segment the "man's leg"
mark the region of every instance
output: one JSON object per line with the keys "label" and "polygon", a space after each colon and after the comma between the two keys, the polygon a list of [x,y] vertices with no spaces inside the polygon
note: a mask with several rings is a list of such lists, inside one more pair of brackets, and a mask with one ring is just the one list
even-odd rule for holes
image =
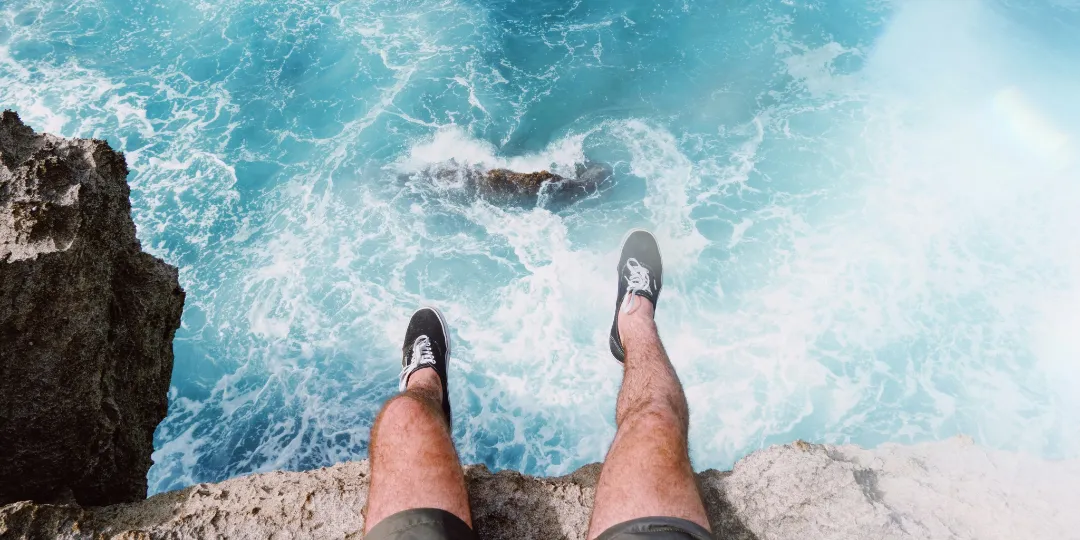
{"label": "man's leg", "polygon": [[[604,463],[597,489],[588,538],[592,540],[613,526],[641,518],[676,518],[697,524],[705,530],[690,531],[698,537],[706,535],[709,523],[689,458],[688,447],[688,406],[682,387],[662,345],[653,319],[655,303],[662,283],[662,270],[658,249],[652,236],[642,230],[631,234],[624,242],[621,277],[631,285],[621,285],[615,324],[618,330],[612,334],[612,353],[624,362],[624,376],[616,407],[617,433]],[[634,304],[624,306],[631,297]]]}
{"label": "man's leg", "polygon": [[429,369],[417,372],[410,378],[407,390],[387,403],[379,415],[373,428],[370,448],[371,474],[366,517],[366,532],[385,518],[402,511],[417,508],[436,508],[450,512],[471,526],[471,517],[463,473],[442,409],[442,392],[439,379],[434,370]]}
{"label": "man's leg", "polygon": [[472,523],[463,471],[451,437],[449,404],[445,384],[450,344],[445,325],[437,310],[425,307],[414,314],[407,331],[403,351],[402,393],[385,403],[372,429],[370,449],[371,475],[365,519],[365,535],[375,531],[369,538],[380,540],[400,540],[417,538],[450,540],[476,538],[470,529]]}

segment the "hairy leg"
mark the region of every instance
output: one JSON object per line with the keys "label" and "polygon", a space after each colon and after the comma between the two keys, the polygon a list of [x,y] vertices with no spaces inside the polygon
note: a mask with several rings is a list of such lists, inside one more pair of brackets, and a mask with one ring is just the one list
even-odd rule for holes
{"label": "hairy leg", "polygon": [[653,304],[640,296],[634,301],[642,303],[631,314],[619,313],[618,328],[626,353],[624,377],[616,408],[617,433],[605,461],[597,489],[588,538],[593,539],[614,525],[637,518],[658,516],[683,518],[709,529],[707,516],[688,455],[688,407],[681,385],[662,345],[653,318]]}
{"label": "hairy leg", "polygon": [[365,534],[382,520],[400,511],[417,508],[436,508],[450,512],[471,526],[471,516],[463,473],[442,407],[442,391],[438,376],[433,369],[425,369],[415,373],[410,377],[406,391],[386,403],[373,426],[370,449],[371,475],[366,513]]}

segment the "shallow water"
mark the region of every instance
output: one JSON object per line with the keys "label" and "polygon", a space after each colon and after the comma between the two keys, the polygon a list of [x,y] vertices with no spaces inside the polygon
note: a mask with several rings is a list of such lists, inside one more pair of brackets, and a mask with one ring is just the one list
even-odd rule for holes
{"label": "shallow water", "polygon": [[[972,435],[980,444],[1055,458],[1080,454],[1080,184],[1080,0],[732,0],[723,2],[418,0],[168,2],[157,0],[0,0],[0,106],[16,109],[34,128],[68,136],[104,138],[128,155],[135,218],[144,248],[177,266],[189,297],[178,337],[169,415],[157,430],[151,492],[263,470],[311,468],[366,456],[370,425],[380,403],[395,392],[402,333],[411,310],[425,302],[441,307],[452,325],[454,433],[464,461],[540,474],[560,474],[601,458],[614,432],[613,409],[621,372],[607,350],[618,240],[629,227],[650,227],[660,240],[667,265],[658,325],[692,404],[691,450],[697,467],[724,468],[754,449],[795,439],[868,445]],[[413,172],[450,160],[483,166],[567,172],[588,159],[612,164],[616,177],[603,191],[570,205],[496,206]]]}

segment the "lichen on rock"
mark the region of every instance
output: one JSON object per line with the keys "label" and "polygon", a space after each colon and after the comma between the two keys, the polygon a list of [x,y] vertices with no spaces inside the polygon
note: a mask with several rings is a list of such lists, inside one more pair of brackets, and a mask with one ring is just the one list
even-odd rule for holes
{"label": "lichen on rock", "polygon": [[73,500],[90,506],[145,499],[153,433],[167,412],[167,393],[173,365],[172,339],[179,325],[184,299],[176,269],[142,251],[131,216],[125,159],[102,141],[59,138],[34,132],[9,110],[0,115],[0,412],[0,503],[30,499],[38,501]]}

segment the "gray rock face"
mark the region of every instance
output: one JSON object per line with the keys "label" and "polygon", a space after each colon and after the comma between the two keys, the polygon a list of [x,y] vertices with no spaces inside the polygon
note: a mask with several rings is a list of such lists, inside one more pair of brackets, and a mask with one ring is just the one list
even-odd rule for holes
{"label": "gray rock face", "polygon": [[[1080,461],[1048,462],[1021,455],[983,450],[962,437],[941,442],[914,446],[886,445],[875,450],[798,443],[761,450],[738,463],[732,472],[705,471],[699,475],[715,538],[729,540],[912,539],[973,540],[1071,539],[1079,537]],[[0,508],[0,538],[241,538],[361,538],[369,469],[366,462],[353,462],[304,473],[279,472],[251,475],[212,485],[203,484],[156,496],[139,503],[89,509],[74,506],[19,503]],[[593,464],[562,478],[534,478],[507,471],[493,474],[481,466],[466,469],[476,531],[484,540],[584,540],[600,468]]]}
{"label": "gray rock face", "polygon": [[943,442],[911,446],[885,445],[872,451],[853,446],[820,446],[803,443],[756,452],[737,464],[725,484],[726,492],[746,526],[762,540],[806,538],[848,539],[949,539],[1008,540],[1080,537],[1080,486],[1080,460],[1052,462],[1024,455],[981,449],[968,438],[960,437]]}
{"label": "gray rock face", "polygon": [[167,393],[173,364],[172,339],[179,324],[184,299],[176,269],[141,251],[131,217],[126,162],[103,141],[69,140],[32,132],[12,111],[0,115],[0,504],[20,500],[72,500],[91,506],[144,499],[154,431],[167,412]]}

